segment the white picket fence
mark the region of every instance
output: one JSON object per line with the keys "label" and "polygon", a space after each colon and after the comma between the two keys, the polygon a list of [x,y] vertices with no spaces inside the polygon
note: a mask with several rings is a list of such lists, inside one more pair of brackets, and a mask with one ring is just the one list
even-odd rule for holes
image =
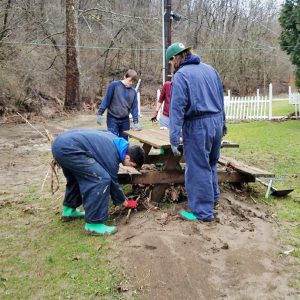
{"label": "white picket fence", "polygon": [[233,97],[226,101],[225,97],[225,112],[227,120],[264,120],[269,119],[267,107],[268,109],[269,101],[267,96],[263,97]]}
{"label": "white picket fence", "polygon": [[269,86],[269,96],[260,96],[258,89],[256,96],[248,97],[231,97],[229,90],[228,95],[224,97],[224,102],[226,118],[228,120],[263,120],[272,119],[272,103],[273,99],[272,90],[272,83]]}
{"label": "white picket fence", "polygon": [[[228,120],[236,121],[243,120],[268,120],[277,119],[285,116],[278,116],[274,117],[272,113],[273,106],[273,102],[278,101],[287,101],[295,107],[295,117],[300,119],[300,93],[291,93],[291,87],[289,87],[288,97],[284,98],[274,98],[272,84],[269,84],[269,91],[268,96],[261,96],[258,89],[256,95],[257,96],[245,97],[232,97],[229,89],[228,95],[224,97],[224,102],[226,118]],[[159,119],[161,114],[163,110],[163,104],[156,118]],[[157,90],[157,101],[160,95],[160,90]]]}
{"label": "white picket fence", "polygon": [[300,93],[292,93],[291,91],[291,87],[289,90],[289,104],[294,105],[295,111],[295,117],[298,118],[300,117]]}
{"label": "white picket fence", "polygon": [[273,103],[275,101],[287,101],[295,106],[295,116],[296,118],[300,117],[300,93],[292,93],[289,86],[289,98],[273,98],[272,85],[271,83],[269,86],[269,96],[260,96],[258,89],[256,96],[248,97],[231,97],[229,90],[228,95],[224,97],[224,102],[226,118],[228,120],[270,120],[281,117],[274,117],[272,113]]}

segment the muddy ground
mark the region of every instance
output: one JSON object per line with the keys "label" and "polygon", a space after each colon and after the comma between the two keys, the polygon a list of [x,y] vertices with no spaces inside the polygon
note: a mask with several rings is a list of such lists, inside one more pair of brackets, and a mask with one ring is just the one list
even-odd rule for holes
{"label": "muddy ground", "polygon": [[[120,250],[119,261],[131,278],[122,284],[123,296],[130,299],[136,294],[141,299],[287,299],[300,299],[300,293],[289,286],[296,271],[291,257],[282,253],[287,250],[287,246],[280,243],[281,229],[269,206],[245,200],[238,195],[224,189],[219,210],[217,212],[217,222],[209,223],[188,222],[178,219],[177,213],[186,203],[164,205],[161,209],[150,211],[141,210],[132,214],[127,225],[124,217],[116,220],[119,230],[112,238]],[[25,124],[1,124],[0,129],[0,202],[15,201],[33,184],[41,185],[47,171],[46,163],[50,160],[47,152],[50,148],[45,139]],[[77,116],[70,119],[61,119],[35,124],[40,131],[45,125],[54,135],[68,128],[96,128],[95,116]]]}

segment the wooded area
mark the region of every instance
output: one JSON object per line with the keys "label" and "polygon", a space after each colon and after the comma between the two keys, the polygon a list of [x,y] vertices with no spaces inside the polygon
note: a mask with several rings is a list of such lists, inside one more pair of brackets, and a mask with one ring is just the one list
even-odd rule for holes
{"label": "wooded area", "polygon": [[[17,110],[26,111],[41,111],[44,106],[62,107],[67,95],[76,103],[78,97],[88,104],[99,102],[109,82],[115,79],[121,79],[125,70],[131,68],[136,69],[142,79],[141,92],[142,103],[149,101],[155,102],[156,90],[162,86],[162,0],[91,0],[87,1],[69,0],[64,1],[26,0],[2,0],[0,6],[0,115]],[[192,45],[203,61],[213,65],[220,72],[224,85],[224,90],[231,89],[234,95],[250,95],[258,88],[262,91],[267,91],[268,84],[272,82],[277,93],[287,90],[287,86],[293,69],[286,55],[279,47],[278,39],[281,31],[278,19],[280,6],[272,0],[261,1],[257,0],[213,0],[209,1],[199,0],[172,0],[172,10],[179,18],[173,17],[171,30],[172,42],[180,41],[188,45]],[[77,60],[78,71],[73,70],[80,78],[80,90],[67,90],[65,77],[68,64],[68,50],[71,57],[78,55]],[[66,13],[74,12],[73,21],[76,26],[73,39],[66,32]]]}

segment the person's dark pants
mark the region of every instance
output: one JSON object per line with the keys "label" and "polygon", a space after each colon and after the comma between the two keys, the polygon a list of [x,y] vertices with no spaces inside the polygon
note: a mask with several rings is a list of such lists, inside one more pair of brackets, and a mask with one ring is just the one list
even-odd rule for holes
{"label": "person's dark pants", "polygon": [[118,119],[114,117],[109,114],[107,114],[107,129],[113,133],[114,134],[127,140],[128,140],[128,135],[124,134],[124,131],[130,130],[130,122],[129,117]]}
{"label": "person's dark pants", "polygon": [[189,207],[196,217],[201,220],[209,220],[213,219],[214,204],[219,200],[220,192],[218,182],[217,167],[217,163],[220,156],[220,150],[222,137],[223,123],[223,115],[219,114],[211,116],[204,116],[190,120],[185,120],[183,128],[183,132],[184,152],[186,164],[185,175],[185,184],[188,197],[188,203]]}
{"label": "person's dark pants", "polygon": [[60,165],[67,180],[65,196],[63,204],[72,208],[76,208],[82,204],[85,211],[85,221],[88,223],[100,223],[108,218],[108,205],[109,201],[111,177],[103,168],[102,166],[84,152],[76,149],[70,153],[66,153],[60,148],[61,141],[58,142],[54,141],[52,148],[52,152],[54,157]]}

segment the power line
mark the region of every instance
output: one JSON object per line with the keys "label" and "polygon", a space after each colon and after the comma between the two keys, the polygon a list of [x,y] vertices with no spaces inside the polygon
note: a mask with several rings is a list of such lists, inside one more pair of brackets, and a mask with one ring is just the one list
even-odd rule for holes
{"label": "power line", "polygon": [[[121,51],[162,51],[162,48],[134,48],[114,47],[110,47],[91,45],[82,45],[72,46],[64,44],[58,44],[55,46],[62,48],[72,47],[82,49],[100,49]],[[282,49],[278,46],[269,46],[265,47],[257,47],[235,48],[192,48],[196,51],[231,51],[254,50],[277,50]],[[53,44],[36,42],[13,41],[1,41],[0,44],[14,45],[23,46],[34,46],[53,47]],[[285,48],[290,48],[295,46],[285,46]]]}
{"label": "power line", "polygon": [[104,9],[102,9],[98,7],[94,8],[93,8],[85,10],[79,10],[80,12],[79,17],[82,14],[88,13],[92,11],[98,11],[102,12],[116,16],[120,16],[123,17],[136,19],[143,20],[159,20],[159,18],[157,17],[149,16],[151,17],[146,17],[134,16],[125,14],[117,13],[113,11],[108,11]]}

